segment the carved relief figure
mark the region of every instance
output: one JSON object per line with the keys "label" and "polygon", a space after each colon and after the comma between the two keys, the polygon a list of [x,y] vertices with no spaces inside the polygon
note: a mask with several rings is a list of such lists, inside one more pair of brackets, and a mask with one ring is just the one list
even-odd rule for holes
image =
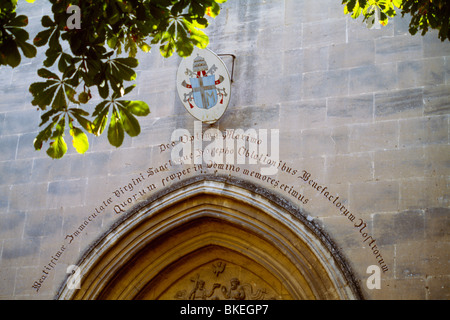
{"label": "carved relief figure", "polygon": [[225,286],[222,286],[221,290],[223,294],[226,299],[239,300],[245,300],[246,296],[245,291],[241,285],[239,279],[233,277],[230,281],[230,287],[229,291]]}
{"label": "carved relief figure", "polygon": [[220,287],[220,284],[217,283],[213,284],[213,288],[209,291],[205,288],[205,281],[201,280],[202,279],[197,279],[195,282],[195,286],[194,288],[189,295],[188,299],[191,300],[206,300],[206,299],[211,297],[214,293],[215,289]]}
{"label": "carved relief figure", "polygon": [[[178,291],[175,295],[175,299],[186,300],[205,300],[212,299],[216,300],[221,298],[229,300],[264,300],[267,293],[266,288],[258,289],[254,292],[254,287],[249,283],[241,283],[239,278],[234,277],[229,280],[229,286],[216,282],[214,282],[210,290],[207,289],[207,283],[201,279],[199,274],[190,281],[194,282],[194,286],[190,293],[186,290]],[[222,262],[218,262],[213,264],[212,265],[212,272],[217,277],[225,271],[226,264]],[[222,295],[215,294],[216,288],[220,288]]]}

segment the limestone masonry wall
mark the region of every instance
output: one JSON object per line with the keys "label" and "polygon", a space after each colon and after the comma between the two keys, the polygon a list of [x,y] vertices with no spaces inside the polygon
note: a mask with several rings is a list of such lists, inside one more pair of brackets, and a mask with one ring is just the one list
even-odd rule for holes
{"label": "limestone masonry wall", "polygon": [[[39,79],[36,73],[46,55],[41,48],[36,58],[25,60],[18,68],[0,67],[0,299],[53,299],[68,276],[67,267],[75,264],[91,245],[126,212],[150,195],[184,179],[203,174],[229,175],[252,182],[294,203],[332,238],[351,267],[366,299],[450,299],[449,251],[449,195],[450,159],[449,130],[450,96],[450,43],[438,40],[436,31],[423,36],[409,36],[407,20],[397,17],[384,27],[370,30],[360,21],[345,16],[340,0],[228,0],[222,7],[221,13],[206,31],[210,38],[209,48],[219,54],[234,54],[235,61],[230,105],[222,118],[213,127],[225,133],[227,129],[266,129],[270,138],[273,129],[279,129],[279,171],[263,179],[260,169],[268,164],[237,164],[233,167],[183,166],[171,164],[171,135],[176,128],[183,128],[194,134],[194,118],[187,113],[177,95],[176,78],[180,57],[163,58],[156,47],[149,54],[140,53],[137,81],[132,97],[149,103],[151,114],[141,120],[142,133],[134,139],[126,137],[123,145],[117,149],[109,145],[106,135],[90,139],[90,150],[82,156],[70,146],[67,154],[60,160],[51,160],[44,151],[34,152],[33,143],[40,121],[40,113],[31,104],[30,84]],[[33,5],[19,0],[19,12],[29,15],[29,35],[33,37],[40,28],[40,18],[51,9],[47,1],[36,1]],[[366,284],[370,264],[381,267],[381,289],[369,289]],[[231,71],[232,59],[223,55],[223,60]],[[45,275],[45,281],[35,285]],[[203,132],[211,126],[203,125]]]}

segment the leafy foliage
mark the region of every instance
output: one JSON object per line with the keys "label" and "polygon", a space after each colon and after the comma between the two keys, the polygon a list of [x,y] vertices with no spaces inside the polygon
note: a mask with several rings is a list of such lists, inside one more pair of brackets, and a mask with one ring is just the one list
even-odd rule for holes
{"label": "leafy foliage", "polygon": [[446,0],[341,0],[344,5],[344,13],[349,14],[355,19],[361,15],[365,16],[363,21],[372,22],[375,14],[379,13],[379,23],[386,26],[388,19],[394,17],[397,13],[397,9],[401,9],[402,18],[406,15],[411,15],[411,20],[409,26],[409,31],[413,36],[421,29],[424,36],[430,29],[435,29],[439,30],[438,36],[441,41],[450,40],[449,26],[450,18],[450,1]]}
{"label": "leafy foliage", "polygon": [[[15,67],[20,64],[21,58],[19,47],[25,57],[31,58],[36,55],[36,47],[47,46],[46,55],[43,65],[37,72],[43,81],[31,84],[29,90],[33,96],[32,104],[42,110],[40,131],[34,142],[35,149],[40,151],[45,143],[49,143],[47,154],[53,158],[62,158],[68,149],[65,140],[66,129],[69,130],[74,148],[81,154],[89,149],[87,134],[100,135],[107,129],[108,141],[115,147],[122,146],[125,134],[133,137],[139,135],[141,130],[137,117],[142,117],[151,113],[148,104],[142,101],[132,101],[124,98],[135,86],[126,83],[136,79],[136,70],[138,63],[136,56],[138,49],[148,53],[152,46],[157,46],[162,56],[169,57],[176,52],[182,57],[190,56],[195,46],[205,48],[209,41],[207,35],[201,30],[208,26],[206,15],[214,17],[220,13],[220,4],[227,0],[49,0],[52,5],[52,16],[47,15],[42,17],[41,22],[43,29],[35,37],[32,44],[27,42],[29,35],[24,29],[28,22],[27,16],[17,16],[15,12],[17,0],[3,1],[0,5],[0,64]],[[68,28],[68,21],[76,11],[68,11],[69,6],[78,6],[81,20],[81,28]],[[89,102],[96,90],[101,99],[94,110],[89,111]],[[63,46],[69,48],[63,51]]]}
{"label": "leafy foliage", "polygon": [[[21,61],[21,56],[18,49],[20,48],[24,56],[28,58],[32,58],[36,56],[36,48],[31,44],[27,42],[29,38],[29,34],[24,28],[28,23],[28,18],[24,15],[17,16],[15,9],[17,4],[17,0],[13,0],[11,1],[4,1],[0,2],[0,65],[8,65],[12,67],[15,67],[19,65]],[[33,2],[35,0],[26,0],[29,2]]]}

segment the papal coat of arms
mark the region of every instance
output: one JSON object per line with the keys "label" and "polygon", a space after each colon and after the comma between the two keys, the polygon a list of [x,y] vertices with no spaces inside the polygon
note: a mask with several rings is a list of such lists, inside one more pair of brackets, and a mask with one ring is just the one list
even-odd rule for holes
{"label": "papal coat of arms", "polygon": [[207,123],[214,123],[221,117],[227,108],[230,96],[230,79],[228,71],[222,60],[215,54],[211,51],[207,49],[201,50],[195,48],[191,56],[182,60],[179,67],[177,77],[177,87],[179,96],[187,111],[197,119]]}

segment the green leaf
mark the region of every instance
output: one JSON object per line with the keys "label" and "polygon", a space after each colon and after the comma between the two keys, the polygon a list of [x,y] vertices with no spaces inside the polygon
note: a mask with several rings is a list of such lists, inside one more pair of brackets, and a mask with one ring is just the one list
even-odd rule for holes
{"label": "green leaf", "polygon": [[114,110],[108,130],[108,139],[111,145],[116,146],[114,147],[119,147],[122,145],[124,138],[124,129],[116,110]]}
{"label": "green leaf", "polygon": [[105,99],[108,97],[109,93],[109,87],[106,81],[103,81],[102,83],[97,86],[98,90],[99,93],[102,98]]}
{"label": "green leaf", "polygon": [[87,151],[89,147],[89,143],[88,139],[86,135],[81,129],[75,127],[70,130],[70,134],[73,138],[72,142],[74,147],[78,153],[82,154],[86,152]]}
{"label": "green leaf", "polygon": [[131,68],[135,68],[137,67],[139,63],[138,59],[132,57],[129,57],[125,58],[117,58],[113,60],[115,61],[122,64],[127,66]]}
{"label": "green leaf", "polygon": [[20,41],[24,42],[28,40],[29,39],[29,35],[28,32],[21,28],[14,27],[12,28],[8,28],[9,31],[13,34],[16,41]]}
{"label": "green leaf", "polygon": [[134,137],[139,135],[141,131],[139,123],[137,119],[129,112],[124,108],[121,108],[121,110],[120,115],[124,130],[126,131],[129,136]]}
{"label": "green leaf", "polygon": [[[50,109],[50,110],[41,115],[41,120],[42,120],[39,126],[41,126],[47,122],[48,122],[50,118],[60,112],[59,110],[54,109]],[[56,124],[57,120],[58,122],[58,117],[54,117],[52,123]]]}
{"label": "green leaf", "polygon": [[[93,133],[93,126],[92,122],[87,119],[80,114],[73,112],[72,111],[72,115],[85,130],[89,133]],[[81,110],[79,109],[70,109],[73,110]]]}
{"label": "green leaf", "polygon": [[393,0],[393,4],[398,8],[400,8],[402,6],[402,2],[404,1],[400,0]]}
{"label": "green leaf", "polygon": [[47,153],[51,158],[56,159],[62,158],[67,151],[67,145],[62,135],[60,135],[55,137],[53,142],[51,142],[50,146],[47,151]]}
{"label": "green leaf", "polygon": [[54,97],[56,91],[58,87],[57,81],[53,80],[47,80],[46,82],[42,82],[34,83],[30,86],[29,90],[33,95],[34,99],[32,101],[32,105],[38,106],[42,109],[45,109],[46,106],[50,105]]}
{"label": "green leaf", "polygon": [[98,105],[97,106],[95,111],[94,112],[93,116],[97,116],[96,117],[92,123],[92,133],[97,136],[101,135],[103,132],[107,124],[109,108],[105,107],[107,103],[108,102],[104,101]]}
{"label": "green leaf", "polygon": [[85,104],[89,101],[90,97],[89,99],[89,93],[84,91],[80,93],[78,97],[79,102]]}
{"label": "green leaf", "polygon": [[42,17],[41,22],[42,26],[48,28],[48,27],[52,27],[55,24],[49,16],[46,15]]}
{"label": "green leaf", "polygon": [[35,36],[35,37],[33,40],[33,44],[36,46],[41,47],[39,46],[44,46],[48,41],[53,32],[53,29],[49,29],[41,31]]}
{"label": "green leaf", "polygon": [[209,9],[209,13],[208,15],[214,18],[218,16],[220,13],[220,6],[216,3],[218,2],[213,2],[212,6]]}
{"label": "green leaf", "polygon": [[150,110],[148,104],[142,101],[127,101],[126,107],[128,111],[137,116],[147,116],[150,112]]}
{"label": "green leaf", "polygon": [[33,58],[36,56],[37,52],[36,48],[32,45],[26,42],[17,41],[17,43],[22,51],[25,57],[29,58]]}
{"label": "green leaf", "polygon": [[39,68],[41,69],[38,69],[37,73],[40,77],[50,79],[58,79],[59,81],[59,77],[56,74],[52,72],[47,69],[43,68]]}
{"label": "green leaf", "polygon": [[11,23],[7,24],[10,26],[19,27],[24,27],[28,25],[28,17],[24,15],[19,15],[9,22]]}
{"label": "green leaf", "polygon": [[65,98],[65,94],[62,86],[61,85],[58,91],[52,104],[52,108],[60,109],[63,108],[67,107],[67,103]]}
{"label": "green leaf", "polygon": [[53,127],[54,127],[55,124],[56,123],[52,122],[46,128],[40,132],[39,133],[36,138],[35,138],[33,143],[35,150],[41,150],[43,143],[43,142],[48,140],[51,136]]}
{"label": "green leaf", "polygon": [[21,56],[18,50],[18,48],[16,42],[12,40],[5,42],[4,49],[4,53],[6,56],[5,60],[7,64],[14,68],[18,66],[20,64],[21,60]]}
{"label": "green leaf", "polygon": [[108,46],[112,49],[115,49],[117,45],[118,41],[118,39],[115,35],[114,37],[109,38],[107,41]]}

